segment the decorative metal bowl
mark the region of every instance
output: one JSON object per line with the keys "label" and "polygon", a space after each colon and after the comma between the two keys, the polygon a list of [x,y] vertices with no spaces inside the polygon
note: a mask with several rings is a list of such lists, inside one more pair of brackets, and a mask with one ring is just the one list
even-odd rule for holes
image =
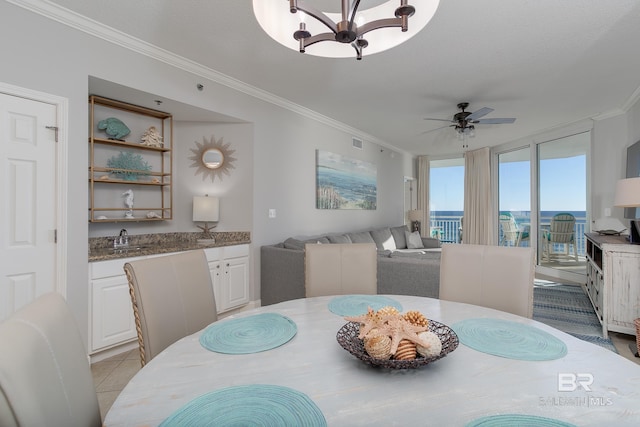
{"label": "decorative metal bowl", "polygon": [[340,328],[336,337],[339,344],[346,350],[364,362],[373,366],[395,369],[414,369],[428,364],[444,357],[458,347],[459,341],[458,337],[454,331],[449,327],[441,323],[429,319],[428,327],[429,331],[433,332],[439,337],[442,344],[442,349],[440,354],[435,356],[426,358],[419,355],[416,359],[410,360],[384,360],[371,357],[365,350],[363,340],[358,338],[360,326],[358,322],[349,322]]}

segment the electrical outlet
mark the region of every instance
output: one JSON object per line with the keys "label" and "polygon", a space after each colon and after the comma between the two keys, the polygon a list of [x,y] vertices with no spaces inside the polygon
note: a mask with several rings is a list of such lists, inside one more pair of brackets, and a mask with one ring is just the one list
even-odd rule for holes
{"label": "electrical outlet", "polygon": [[276,218],[276,209],[269,209],[268,216],[270,218]]}

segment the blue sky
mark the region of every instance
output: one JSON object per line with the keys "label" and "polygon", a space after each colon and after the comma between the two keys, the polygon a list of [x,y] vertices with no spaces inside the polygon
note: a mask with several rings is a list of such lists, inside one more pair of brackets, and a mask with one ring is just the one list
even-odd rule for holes
{"label": "blue sky", "polygon": [[[586,163],[584,155],[574,157],[543,160],[540,167],[540,210],[545,211],[586,211]],[[500,165],[500,210],[521,211],[530,211],[530,175],[529,162],[505,162]],[[430,209],[441,211],[446,210],[463,211],[464,166],[444,168],[431,168],[431,194]]]}

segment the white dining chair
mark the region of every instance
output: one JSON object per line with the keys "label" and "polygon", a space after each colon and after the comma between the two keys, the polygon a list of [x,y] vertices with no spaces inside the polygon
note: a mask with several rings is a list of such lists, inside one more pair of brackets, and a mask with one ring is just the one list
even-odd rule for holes
{"label": "white dining chair", "polygon": [[377,251],[375,243],[322,244],[315,244],[311,243],[305,245],[305,297],[333,295],[364,294],[377,294]]}
{"label": "white dining chair", "polygon": [[23,426],[70,426],[99,427],[102,421],[92,375],[85,348],[75,320],[64,299],[60,294],[53,292],[42,296],[17,311],[0,325],[0,426],[6,427]]}
{"label": "white dining chair", "polygon": [[506,247],[482,245],[460,244],[446,244],[442,246],[440,273],[440,299],[473,304],[504,311],[526,317],[531,318],[533,313],[534,253],[531,247]]}
{"label": "white dining chair", "polygon": [[128,281],[136,325],[141,362],[142,367],[168,346],[181,338],[199,331],[218,319],[212,282],[207,260],[203,250],[195,250],[159,257],[149,258],[125,263],[124,268]]}

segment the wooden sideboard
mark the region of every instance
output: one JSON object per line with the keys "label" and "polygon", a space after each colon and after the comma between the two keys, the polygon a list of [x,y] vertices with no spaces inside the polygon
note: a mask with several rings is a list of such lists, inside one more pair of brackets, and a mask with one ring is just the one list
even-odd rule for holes
{"label": "wooden sideboard", "polygon": [[604,338],[608,337],[608,331],[612,331],[635,335],[634,319],[640,318],[640,245],[631,244],[626,240],[626,236],[606,236],[595,233],[585,233],[587,249],[587,280],[585,289],[593,305],[602,326]]}

